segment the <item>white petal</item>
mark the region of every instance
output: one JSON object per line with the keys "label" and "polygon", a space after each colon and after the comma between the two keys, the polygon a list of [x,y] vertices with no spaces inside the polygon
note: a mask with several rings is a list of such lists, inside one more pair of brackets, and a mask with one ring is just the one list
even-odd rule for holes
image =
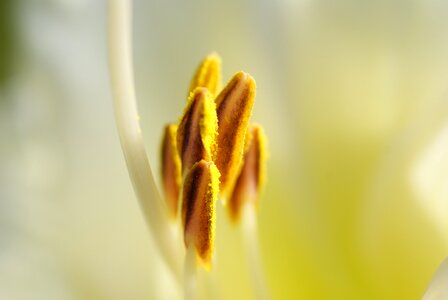
{"label": "white petal", "polygon": [[428,278],[434,271],[434,266],[446,256],[448,249],[448,233],[443,228],[447,224],[443,217],[448,217],[445,201],[448,195],[448,191],[443,183],[448,177],[448,157],[444,155],[441,147],[448,146],[448,131],[447,127],[448,105],[447,101],[442,101],[421,114],[397,139],[379,166],[377,173],[373,178],[370,189],[366,197],[364,211],[360,219],[359,236],[364,254],[366,267],[371,274],[372,284],[378,292],[380,298],[386,298],[395,292],[392,298],[403,299],[423,294]]}
{"label": "white petal", "polygon": [[448,299],[448,258],[446,258],[439,267],[435,274],[426,291],[422,299],[423,300],[439,300]]}
{"label": "white petal", "polygon": [[437,134],[433,140],[418,159],[411,174],[412,187],[413,187],[421,206],[435,224],[443,232],[448,226],[448,203],[447,199],[448,193],[448,158],[446,154],[448,147],[448,124],[446,124],[442,130]]}

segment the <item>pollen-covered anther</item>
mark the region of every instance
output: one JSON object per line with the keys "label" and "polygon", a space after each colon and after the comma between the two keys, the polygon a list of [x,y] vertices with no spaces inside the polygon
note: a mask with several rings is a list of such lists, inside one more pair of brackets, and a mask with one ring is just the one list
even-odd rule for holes
{"label": "pollen-covered anther", "polygon": [[164,193],[170,215],[174,220],[177,216],[179,193],[182,179],[181,170],[181,162],[177,150],[176,139],[177,125],[171,124],[165,127],[162,145],[161,157],[162,161],[161,170]]}
{"label": "pollen-covered anther", "polygon": [[214,245],[215,223],[215,204],[217,199],[219,186],[219,172],[213,162],[209,161],[201,160],[192,167],[187,174],[184,181],[182,200],[182,222],[184,229],[184,238],[186,247],[195,247],[197,257],[206,270],[210,270]]}
{"label": "pollen-covered anther", "polygon": [[206,88],[196,88],[190,95],[187,105],[177,130],[177,148],[181,159],[183,176],[197,162],[203,159],[207,161],[213,160],[215,155],[217,128],[217,122],[216,107],[211,94]]}
{"label": "pollen-covered anther", "polygon": [[255,98],[255,92],[256,88],[255,81],[249,74],[242,72],[238,72],[225,87],[215,100],[218,119],[218,148],[215,162],[222,175],[221,178],[220,193],[225,199],[229,196],[228,194],[234,183],[238,173],[244,149],[244,141]]}
{"label": "pollen-covered anther", "polygon": [[197,87],[204,87],[208,89],[212,94],[212,95],[216,95],[221,88],[221,59],[219,55],[215,53],[212,53],[205,58],[199,65],[191,82],[189,92],[193,92]]}
{"label": "pollen-covered anther", "polygon": [[238,177],[236,181],[230,198],[228,202],[228,210],[231,220],[235,222],[239,222],[241,216],[242,210],[245,205],[251,204],[257,206],[259,194],[264,184],[266,171],[266,161],[267,157],[266,144],[266,137],[262,128],[258,125],[251,125],[248,130],[246,136],[246,140],[245,153],[243,159],[242,166]]}

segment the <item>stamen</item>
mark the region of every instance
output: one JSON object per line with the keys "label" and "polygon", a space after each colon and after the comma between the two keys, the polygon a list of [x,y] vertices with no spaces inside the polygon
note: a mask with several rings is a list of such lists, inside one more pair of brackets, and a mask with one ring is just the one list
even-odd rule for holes
{"label": "stamen", "polygon": [[258,125],[251,125],[248,130],[246,136],[246,141],[245,152],[240,172],[232,192],[228,205],[228,209],[231,220],[235,222],[239,222],[241,217],[242,209],[246,203],[257,206],[258,202],[258,197],[264,184],[266,171],[265,164],[267,158],[266,145],[266,136],[265,136],[262,128]]}
{"label": "stamen", "polygon": [[237,176],[242,158],[244,149],[244,141],[255,98],[255,89],[256,91],[255,81],[249,74],[242,72],[238,72],[232,79],[218,96],[216,102],[218,121],[218,147],[216,160],[215,162],[222,175],[221,179],[220,192],[223,197],[227,197],[229,192],[233,186]]}
{"label": "stamen", "polygon": [[205,87],[215,96],[221,88],[221,60],[220,56],[216,53],[212,53],[205,58],[201,63],[198,68],[191,82],[190,87],[190,93],[194,91],[198,87]]}
{"label": "stamen", "polygon": [[202,159],[209,161],[214,159],[216,150],[217,118],[214,101],[209,91],[205,88],[196,88],[189,98],[188,103],[180,122],[177,132],[177,144],[178,152],[181,158],[182,166],[182,173],[184,176],[193,165]]}
{"label": "stamen", "polygon": [[184,181],[183,192],[182,208],[181,212],[182,216],[182,223],[184,227],[184,236],[186,248],[195,247],[197,256],[205,269],[210,270],[214,245],[215,224],[216,220],[215,201],[216,203],[219,186],[219,172],[214,163],[201,160],[193,166],[186,176]]}
{"label": "stamen", "polygon": [[179,193],[182,181],[181,168],[181,162],[177,150],[177,143],[176,139],[177,129],[177,125],[172,124],[165,127],[164,135],[162,145],[161,158],[162,160],[161,171],[164,192],[170,215],[174,220],[177,216]]}

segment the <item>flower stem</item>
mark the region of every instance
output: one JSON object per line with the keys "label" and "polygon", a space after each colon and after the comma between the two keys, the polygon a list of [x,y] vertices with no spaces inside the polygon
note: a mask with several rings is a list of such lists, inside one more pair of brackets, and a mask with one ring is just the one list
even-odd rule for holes
{"label": "flower stem", "polygon": [[196,266],[196,252],[193,246],[189,246],[187,250],[185,261],[184,274],[184,300],[193,300],[197,299],[197,289]]}
{"label": "flower stem", "polygon": [[248,204],[243,208],[242,227],[243,238],[246,250],[247,261],[248,261],[251,278],[255,299],[264,300],[270,299],[269,290],[266,282],[259,248],[257,224],[256,211],[253,205]]}
{"label": "flower stem", "polygon": [[115,117],[121,144],[130,177],[144,215],[155,242],[170,269],[174,272],[175,276],[179,279],[181,272],[181,264],[182,254],[178,249],[183,249],[170,230],[169,222],[164,204],[157,189],[143,142],[137,109],[133,78],[131,36],[131,12],[132,8],[130,0],[108,0],[108,36],[109,62]]}

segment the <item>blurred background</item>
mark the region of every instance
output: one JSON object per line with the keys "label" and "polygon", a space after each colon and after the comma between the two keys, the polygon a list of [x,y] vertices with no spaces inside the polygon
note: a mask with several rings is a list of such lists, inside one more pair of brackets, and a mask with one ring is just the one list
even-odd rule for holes
{"label": "blurred background", "polygon": [[[165,123],[176,121],[183,109],[191,76],[202,57],[215,50],[223,57],[224,82],[240,69],[250,73],[257,81],[257,98],[252,119],[263,125],[269,138],[268,182],[260,202],[259,219],[260,249],[273,299],[419,299],[438,265],[448,253],[448,2],[440,0],[393,0],[368,1],[278,0],[181,1],[134,1],[133,38],[136,88],[143,133],[154,172],[158,175],[160,136]],[[153,244],[132,189],[117,136],[113,114],[107,63],[106,34],[106,1],[71,0],[0,1],[0,299],[178,299],[180,295]],[[228,224],[223,208],[218,209],[216,262],[217,292],[221,299],[254,299],[238,229]]]}

